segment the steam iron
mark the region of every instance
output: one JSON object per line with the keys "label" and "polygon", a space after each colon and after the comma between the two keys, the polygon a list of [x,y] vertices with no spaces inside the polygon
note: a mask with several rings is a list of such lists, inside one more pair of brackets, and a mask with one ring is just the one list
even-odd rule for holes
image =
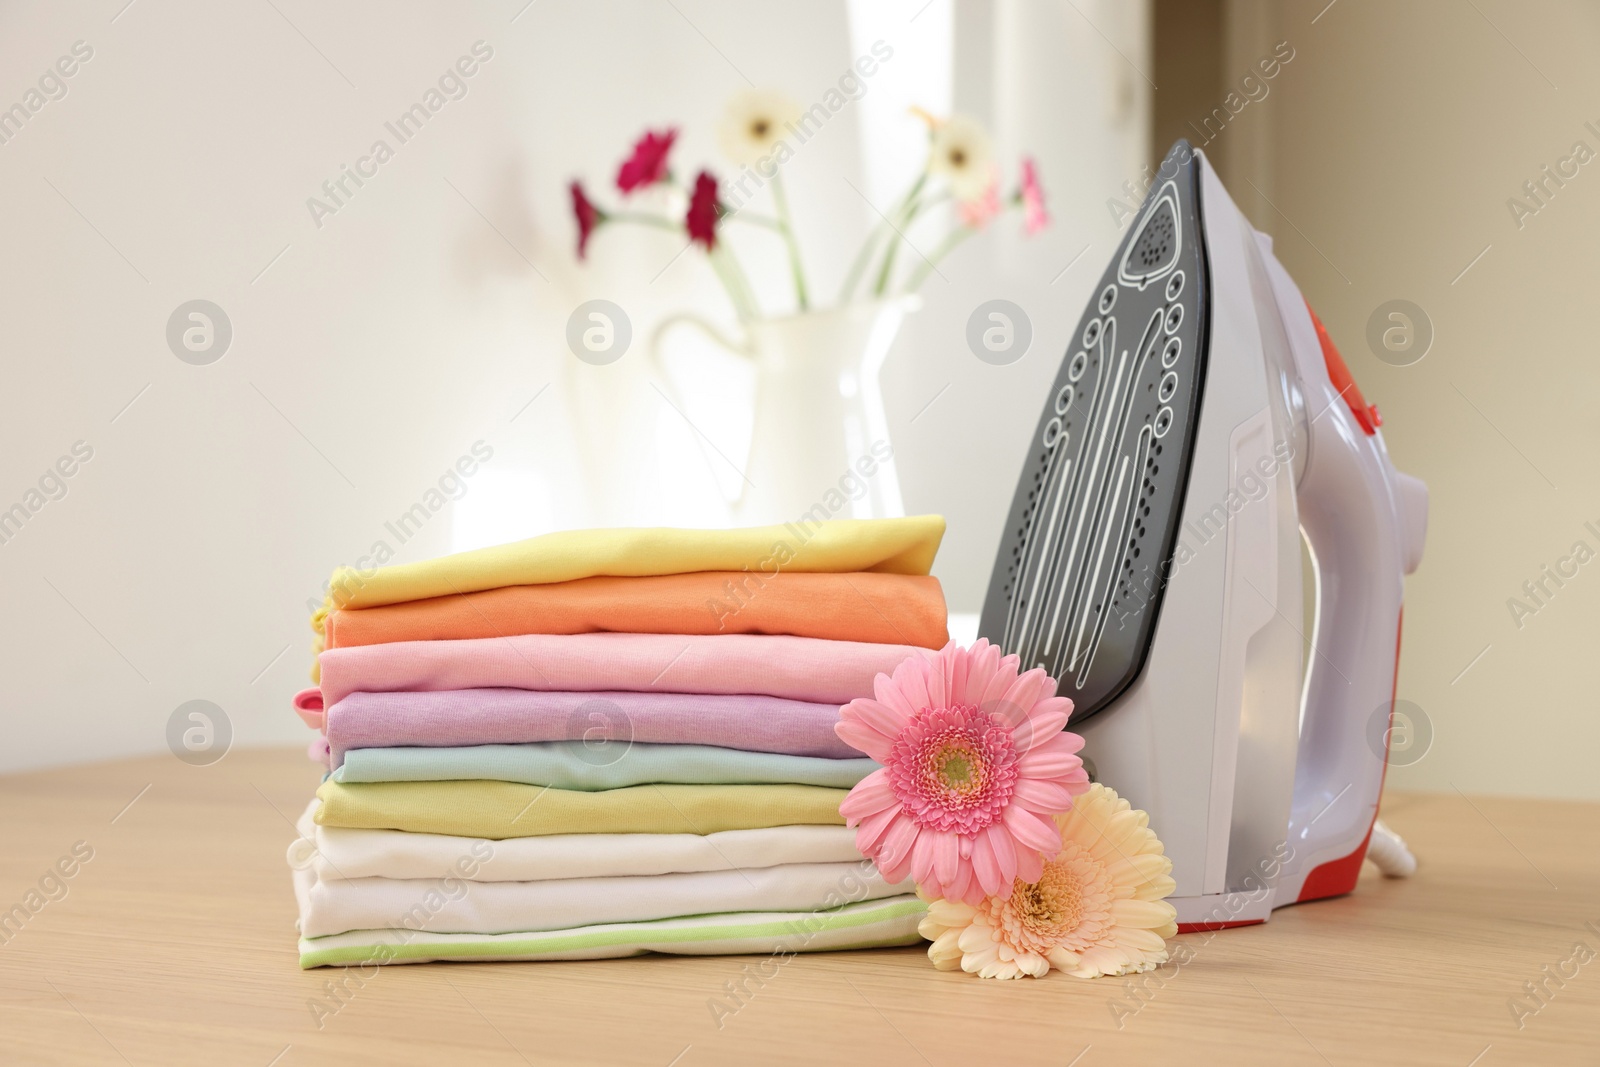
{"label": "steam iron", "polygon": [[[1276,907],[1350,892],[1369,847],[1383,781],[1398,659],[1403,580],[1420,562],[1426,530],[1427,487],[1391,465],[1379,424],[1321,324],[1273,253],[1270,238],[1251,229],[1202,153],[1180,140],[1167,155],[1133,224],[1095,290],[1047,398],[1007,520],[980,622],[980,635],[1057,677],[1093,774],[1149,813],[1172,858],[1180,929],[1212,929],[1265,921]],[[1315,565],[1313,625],[1304,622],[1301,534]]]}

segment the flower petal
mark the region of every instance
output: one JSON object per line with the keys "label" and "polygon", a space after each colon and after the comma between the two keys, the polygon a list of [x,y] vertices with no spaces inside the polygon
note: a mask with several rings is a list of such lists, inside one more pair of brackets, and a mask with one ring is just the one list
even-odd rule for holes
{"label": "flower petal", "polygon": [[1009,829],[1019,844],[1043,854],[1053,854],[1059,850],[1061,842],[1060,831],[1054,821],[1040,816],[1015,803],[1005,809],[1003,816],[1005,826]]}
{"label": "flower petal", "polygon": [[1054,858],[1054,853],[1044,853],[1031,849],[1023,848],[1017,852],[1017,865],[1016,880],[1031,883],[1039,881],[1043,874],[1047,854]]}
{"label": "flower petal", "polygon": [[919,833],[912,852],[912,876],[919,885],[925,884],[937,887],[934,873],[938,839],[941,835],[937,831],[922,829]]}
{"label": "flower petal", "polygon": [[[992,832],[998,828],[993,825],[972,838],[972,870],[976,885],[984,895],[996,896],[1009,888],[1011,879],[1007,875],[1015,870],[1015,855],[1013,851],[1008,858],[1010,862],[1003,868],[995,847]],[[1010,846],[1010,837],[1001,826],[998,833],[1006,838],[1006,844]]]}
{"label": "flower petal", "polygon": [[990,709],[997,705],[1016,683],[1020,661],[1015,655],[1002,657],[996,666],[977,702],[977,706],[986,710]]}
{"label": "flower petal", "polygon": [[1121,899],[1113,902],[1111,910],[1113,916],[1119,926],[1153,929],[1161,927],[1172,921],[1175,914],[1173,906],[1162,901],[1144,901],[1133,899]]}
{"label": "flower petal", "polygon": [[1060,711],[1040,713],[1036,708],[1032,713],[1027,714],[1023,720],[1012,729],[1012,741],[1019,752],[1026,752],[1053,739],[1061,734],[1067,722],[1068,717],[1066,712]]}
{"label": "flower petal", "polygon": [[927,691],[927,707],[942,707],[948,705],[948,674],[954,662],[965,653],[951,641],[940,652],[935,655],[922,676]]}
{"label": "flower petal", "polygon": [[906,695],[898,685],[896,679],[885,673],[878,673],[874,680],[874,695],[877,701],[909,721],[920,709],[912,706]]}
{"label": "flower petal", "polygon": [[[975,659],[969,651],[957,649],[957,654],[952,654],[948,660],[944,678],[946,702],[951,704],[962,703],[967,687],[967,681]],[[952,642],[946,646],[947,650],[954,648],[956,643]]]}
{"label": "flower petal", "polygon": [[1149,955],[1160,953],[1164,950],[1165,944],[1163,939],[1151,929],[1131,927],[1119,927],[1116,931],[1116,945],[1128,952]]}
{"label": "flower petal", "polygon": [[911,866],[912,851],[919,832],[919,826],[908,816],[899,812],[881,841],[877,855],[873,856],[885,878],[896,882],[904,880]]}
{"label": "flower petal", "polygon": [[1016,841],[1003,824],[992,824],[984,830],[984,836],[995,859],[995,870],[998,874],[997,883],[994,888],[984,887],[994,894],[1004,893],[1016,879]]}
{"label": "flower petal", "polygon": [[999,667],[1002,656],[999,649],[981,638],[969,651],[966,673],[961,687],[953,695],[958,703],[981,707],[986,689]]}
{"label": "flower petal", "polygon": [[889,807],[860,820],[856,841],[857,849],[864,855],[874,858],[881,849],[881,841],[886,833],[896,820],[908,818],[899,807]]}
{"label": "flower petal", "polygon": [[1082,768],[1082,759],[1076,754],[1082,743],[1082,738],[1075,734],[1063,732],[1024,752],[1019,761],[1018,768],[1023,775],[1030,777],[1052,779],[1062,778]]}
{"label": "flower petal", "polygon": [[1036,778],[1022,777],[1015,783],[1012,802],[1021,804],[1036,812],[1053,815],[1070,809],[1074,793],[1067,783]]}
{"label": "flower petal", "polygon": [[928,688],[928,675],[931,667],[926,661],[907,659],[895,669],[894,682],[905,702],[913,708],[913,713],[932,706]]}
{"label": "flower petal", "polygon": [[892,742],[907,725],[910,717],[896,709],[870,698],[858,698],[841,707],[840,718],[846,721],[855,720],[881,734],[887,741]]}
{"label": "flower petal", "polygon": [[934,874],[940,885],[946,885],[953,881],[960,866],[959,836],[954,833],[931,833],[924,834],[924,838],[931,838],[934,855]]}
{"label": "flower petal", "polygon": [[1034,714],[1052,713],[1059,712],[1070,715],[1074,707],[1073,703],[1070,699],[1065,697],[1054,696],[1037,701],[1032,710]]}
{"label": "flower petal", "polygon": [[[982,891],[975,881],[971,863],[964,862],[957,865],[955,876],[946,882],[941,888],[946,900],[953,901],[978,903],[982,898]],[[970,907],[968,903],[963,903],[959,906]]]}
{"label": "flower petal", "polygon": [[958,939],[959,947],[970,956],[977,956],[981,954],[997,955],[995,930],[987,925],[974,923],[963,930]]}
{"label": "flower petal", "polygon": [[840,813],[847,821],[858,820],[877,813],[889,807],[899,805],[899,800],[894,792],[886,768],[879,768],[868,775],[854,786],[840,805]]}
{"label": "flower petal", "polygon": [[977,913],[974,907],[954,900],[946,899],[937,899],[930,902],[928,914],[930,918],[947,927],[964,927],[972,922]]}
{"label": "flower petal", "polygon": [[1170,882],[1171,860],[1159,853],[1144,853],[1130,856],[1119,856],[1104,863],[1106,872],[1113,882],[1120,886],[1129,887],[1128,896],[1146,900],[1158,899],[1167,894],[1146,892],[1147,888],[1159,889],[1163,881]]}
{"label": "flower petal", "polygon": [[858,751],[881,763],[886,762],[893,747],[879,732],[860,722],[852,720],[842,720],[834,724],[834,732],[839,739]]}
{"label": "flower petal", "polygon": [[1043,668],[1033,668],[1019,676],[999,698],[992,710],[1001,715],[1003,719],[1013,726],[1022,722],[1038,701],[1053,694],[1054,684]]}

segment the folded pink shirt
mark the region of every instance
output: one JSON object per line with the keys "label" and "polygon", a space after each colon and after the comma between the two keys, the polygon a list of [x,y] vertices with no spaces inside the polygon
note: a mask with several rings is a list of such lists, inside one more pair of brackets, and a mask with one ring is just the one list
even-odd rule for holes
{"label": "folded pink shirt", "polygon": [[434,692],[353,693],[327,710],[327,748],[312,755],[336,769],[349,749],[402,747],[455,747],[571,740],[586,742],[585,757],[607,766],[625,757],[631,743],[707,745],[749,751],[840,759],[861,756],[834,732],[840,706],[761,696],[617,692],[542,692],[513,689],[472,689]]}
{"label": "folded pink shirt", "polygon": [[837,706],[872,693],[875,675],[890,672],[909,656],[932,656],[930,650],[904,645],[863,643],[777,635],[674,635],[622,633],[591,633],[570,635],[524,635],[475,639],[398,642],[327,650],[320,654],[322,699],[328,708],[355,692],[415,692],[491,688],[568,692],[620,691],[734,695],[751,694]]}

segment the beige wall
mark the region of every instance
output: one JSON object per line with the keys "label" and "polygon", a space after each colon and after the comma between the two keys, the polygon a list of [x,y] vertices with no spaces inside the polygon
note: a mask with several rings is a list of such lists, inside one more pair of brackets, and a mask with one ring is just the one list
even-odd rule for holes
{"label": "beige wall", "polygon": [[[566,314],[584,298],[628,293],[643,321],[675,307],[720,308],[710,277],[662,235],[620,233],[583,269],[573,262],[563,181],[578,173],[602,183],[641,124],[685,121],[685,159],[716,159],[709,124],[740,79],[696,27],[760,81],[805,97],[850,60],[848,5],[725,4],[538,3],[512,23],[518,5],[428,8],[401,20],[377,2],[321,11],[299,0],[274,8],[177,2],[96,9],[39,3],[0,8],[0,104],[10,104],[80,38],[96,53],[0,156],[0,311],[6,327],[0,407],[0,508],[13,502],[81,438],[96,454],[0,554],[3,770],[162,749],[168,715],[190,698],[221,703],[243,744],[303,740],[285,702],[305,677],[304,603],[333,564],[355,559],[477,439],[496,448],[484,476],[527,476],[508,490],[478,481],[461,506],[538,487],[534,525],[696,520],[696,498],[654,468],[651,432],[620,446],[627,512],[595,495],[597,455],[578,441],[599,413],[649,429],[662,408],[638,370],[581,367],[561,349]],[[1410,585],[1400,692],[1433,720],[1434,750],[1392,778],[1406,787],[1600,796],[1590,765],[1600,741],[1593,691],[1600,559],[1588,565],[1519,629],[1505,602],[1581,538],[1600,551],[1600,487],[1593,469],[1595,348],[1585,330],[1599,266],[1600,164],[1588,166],[1519,231],[1505,201],[1581,137],[1598,150],[1600,17],[1592,5],[1337,1],[1281,4],[1227,0],[1220,75],[1225,85],[1273,41],[1289,39],[1297,57],[1213,146],[1220,168],[1334,332],[1368,396],[1381,406],[1396,462],[1430,482],[1435,509],[1427,558]],[[894,38],[907,61],[953,20],[956,103],[991,120],[1004,154],[1037,153],[1058,221],[1041,239],[973,242],[891,355],[884,382],[908,506],[951,518],[939,570],[957,610],[977,610],[1037,404],[1098,272],[1121,237],[1104,204],[1143,164],[1145,94],[1167,76],[1144,48],[1143,5],[1104,1],[933,4],[904,0]],[[319,230],[303,202],[480,37],[497,49],[470,89]],[[853,111],[796,168],[795,194],[822,212],[813,231],[845,246],[872,220],[838,176],[859,174],[863,128]],[[1035,350],[1010,368],[977,364],[960,335],[969,308],[1002,291],[1036,314]],[[162,331],[175,305],[200,296],[223,304],[235,323],[234,348],[212,367],[188,367],[168,353]],[[1412,368],[1383,366],[1362,341],[1371,309],[1399,296],[1424,306],[1438,330],[1432,352]],[[401,552],[411,560],[450,549],[452,516],[442,514]],[[1249,174],[1294,224],[1237,181]]]}
{"label": "beige wall", "polygon": [[[1600,558],[1581,567],[1539,607],[1520,590],[1583,543],[1600,554],[1600,481],[1594,464],[1600,367],[1592,324],[1600,273],[1600,161],[1586,166],[1519,228],[1506,204],[1525,182],[1572,152],[1577,141],[1600,153],[1600,9],[1587,3],[1444,3],[1310,0],[1280,5],[1232,3],[1228,40],[1288,39],[1297,54],[1253,116],[1247,112],[1214,145],[1236,200],[1271,234],[1280,256],[1329,327],[1365,393],[1383,412],[1385,439],[1398,466],[1428,481],[1432,504],[1426,557],[1408,585],[1399,697],[1418,706],[1433,724],[1433,747],[1420,762],[1390,770],[1393,786],[1600,798],[1596,638],[1600,636]],[[1379,361],[1364,340],[1369,314],[1395,297],[1420,304],[1436,329],[1431,351],[1417,364],[1397,368]],[[1507,603],[1513,596],[1538,609],[1517,624]],[[1246,57],[1236,43],[1224,66],[1243,75]],[[1246,174],[1263,187],[1272,208],[1239,179]]]}
{"label": "beige wall", "polygon": [[[566,181],[580,175],[602,189],[641,127],[682,124],[677,166],[726,168],[715,146],[715,120],[744,78],[815,102],[859,53],[858,28],[892,43],[896,58],[784,170],[816,289],[831,296],[876,213],[851,186],[875,190],[871,147],[921,134],[905,104],[957,105],[989,121],[1008,168],[1023,151],[1037,155],[1056,224],[1039,238],[1020,239],[1015,216],[947,261],[889,358],[884,391],[908,507],[951,519],[939,570],[957,610],[978,610],[1033,419],[1097,273],[1119,238],[1103,201],[1142,166],[1146,138],[1143,3],[950,0],[674,0],[550,0],[397,6],[377,0],[220,5],[203,0],[67,5],[38,1],[0,5],[0,109],[11,106],[80,39],[95,53],[0,152],[0,512],[16,502],[79,439],[95,454],[0,552],[0,715],[8,725],[0,771],[164,750],[169,716],[189,699],[221,705],[240,744],[306,742],[287,701],[307,680],[306,602],[337,563],[354,563],[383,539],[402,562],[450,552],[463,517],[509,511],[500,539],[595,525],[715,525],[727,516],[694,434],[651,386],[642,340],[662,314],[689,308],[726,322],[727,303],[709,269],[671,233],[617,229],[597,237],[586,265],[575,261]],[[462,99],[451,101],[332,217],[315,226],[306,205],[479,39],[495,50]],[[979,362],[964,341],[970,311],[999,292],[1030,309],[1037,337],[1026,358],[1003,368]],[[568,315],[591,297],[625,304],[636,331],[629,355],[606,368],[579,363],[564,344]],[[180,363],[163,338],[172,310],[195,297],[217,302],[233,320],[232,348],[209,367]],[[387,530],[478,440],[495,451],[467,488],[403,545]],[[737,396],[719,406],[718,375],[702,373],[688,405],[711,436],[748,417]],[[764,292],[784,284],[785,265],[762,231],[730,234]]]}

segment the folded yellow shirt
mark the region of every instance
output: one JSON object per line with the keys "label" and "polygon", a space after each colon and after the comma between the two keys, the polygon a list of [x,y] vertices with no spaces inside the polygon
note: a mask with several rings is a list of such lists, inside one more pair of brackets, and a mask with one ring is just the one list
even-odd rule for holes
{"label": "folded yellow shirt", "polygon": [[494,839],[588,833],[707,834],[729,830],[804,824],[843,825],[838,807],[849,792],[843,789],[796,785],[643,785],[593,792],[574,791],[498,781],[395,782],[344,784],[328,780],[319,787],[315,821],[323,826],[397,830]]}
{"label": "folded yellow shirt", "polygon": [[364,608],[516,585],[545,584],[598,576],[650,576],[708,571],[750,571],[758,575],[782,571],[840,573],[863,571],[927,576],[946,526],[942,516],[918,516],[895,519],[804,521],[772,526],[723,530],[632,528],[556,532],[517,542],[406,564],[358,569],[343,566],[334,571],[323,607],[313,616],[313,628],[321,634],[324,616],[333,608]]}

